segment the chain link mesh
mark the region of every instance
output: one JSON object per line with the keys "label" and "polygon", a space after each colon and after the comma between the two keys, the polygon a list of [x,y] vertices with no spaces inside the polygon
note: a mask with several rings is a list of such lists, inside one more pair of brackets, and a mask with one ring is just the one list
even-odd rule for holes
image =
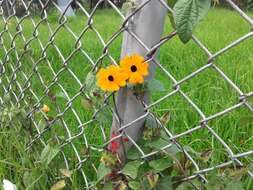
{"label": "chain link mesh", "polygon": [[[81,99],[87,96],[85,82],[86,74],[92,70],[96,70],[100,64],[118,63],[120,51],[109,51],[120,48],[122,33],[127,31],[127,24],[135,14],[148,4],[151,0],[146,1],[136,7],[132,14],[125,16],[122,12],[112,1],[108,0],[107,4],[114,12],[115,19],[123,24],[116,26],[106,26],[111,23],[105,20],[109,18],[95,16],[101,14],[99,7],[104,1],[98,1],[91,13],[80,1],[75,1],[80,19],[78,30],[69,24],[75,20],[65,16],[66,10],[72,4],[71,0],[62,15],[55,15],[54,9],[61,10],[55,1],[45,1],[39,0],[36,4],[32,1],[18,0],[1,0],[0,5],[1,10],[0,51],[1,56],[0,65],[0,103],[4,102],[4,97],[9,94],[12,98],[12,104],[31,105],[28,116],[32,121],[35,129],[28,149],[36,144],[45,145],[51,133],[60,143],[63,161],[67,168],[79,170],[86,188],[90,188],[91,175],[86,172],[87,168],[96,168],[94,162],[98,160],[104,147],[114,139],[109,139],[110,128],[98,121],[96,115],[107,106],[114,114],[114,107],[111,94],[104,94],[104,105],[93,113],[87,113],[80,105]],[[253,30],[240,37],[228,45],[213,53],[196,37],[192,37],[193,42],[208,57],[204,65],[177,80],[163,61],[153,60],[161,74],[169,81],[167,93],[154,100],[145,108],[146,112],[143,116],[121,127],[119,131],[148,116],[154,118],[159,126],[169,135],[171,142],[160,150],[170,147],[173,143],[183,149],[188,159],[193,163],[195,171],[186,177],[182,180],[190,180],[198,177],[207,182],[204,174],[213,170],[232,165],[242,166],[250,163],[250,158],[253,154],[252,146],[242,150],[237,145],[230,142],[228,137],[225,138],[211,126],[213,122],[223,117],[226,123],[228,113],[244,108],[253,114],[253,106],[249,99],[252,95],[252,91],[243,92],[237,84],[227,76],[219,64],[219,58],[241,44],[247,39],[253,36]],[[207,70],[211,70],[217,75],[217,79],[225,82],[237,97],[237,101],[226,107],[220,106],[220,111],[208,115],[204,113],[196,100],[192,98],[182,86],[191,80],[195,80]],[[191,106],[181,112],[191,109],[190,113],[196,113],[200,120],[188,127],[180,128],[178,134],[162,124],[159,118],[159,112],[154,108],[170,100],[173,96],[178,96],[180,101],[184,102]],[[203,167],[196,161],[191,153],[183,147],[190,142],[197,142],[206,139],[218,143],[220,148],[221,163],[211,163]],[[162,38],[156,45],[149,49],[141,39],[133,33],[129,33],[148,51],[147,55],[151,54],[158,48],[162,48],[168,44],[177,36],[176,31],[172,31]],[[56,92],[62,97],[53,104],[55,114],[52,118],[41,111],[42,105],[50,101]],[[226,0],[232,9],[249,24],[252,30],[253,24],[253,19],[249,16],[230,0]],[[36,113],[42,114],[48,122],[46,126],[42,131]],[[141,153],[144,160],[157,152],[145,153],[133,140],[133,144]],[[158,0],[169,12],[173,12],[164,0]],[[23,8],[23,16],[17,16],[18,5]],[[40,7],[39,14],[34,13],[34,6]],[[8,4],[10,11],[7,16],[5,9]],[[253,178],[253,173],[248,171],[249,178]],[[206,105],[212,103],[205,100]],[[83,153],[89,149],[89,153]],[[209,87],[205,86],[202,90]]]}

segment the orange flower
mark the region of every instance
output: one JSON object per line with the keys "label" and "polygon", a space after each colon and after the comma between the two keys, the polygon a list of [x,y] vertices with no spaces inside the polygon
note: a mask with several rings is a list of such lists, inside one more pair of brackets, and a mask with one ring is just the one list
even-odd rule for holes
{"label": "orange flower", "polygon": [[124,71],[127,75],[129,80],[129,83],[134,84],[142,84],[144,81],[144,77],[148,75],[148,64],[142,56],[135,54],[134,55],[128,56],[127,56],[121,60],[120,65],[122,67],[123,73]]}
{"label": "orange flower", "polygon": [[108,69],[101,68],[97,74],[97,84],[102,90],[111,92],[119,90],[119,88],[125,86],[126,84],[127,75],[123,73],[121,68],[117,66],[112,65],[107,68]]}
{"label": "orange flower", "polygon": [[41,110],[43,111],[41,112],[48,113],[50,110],[49,106],[45,105],[47,104],[44,104]]}

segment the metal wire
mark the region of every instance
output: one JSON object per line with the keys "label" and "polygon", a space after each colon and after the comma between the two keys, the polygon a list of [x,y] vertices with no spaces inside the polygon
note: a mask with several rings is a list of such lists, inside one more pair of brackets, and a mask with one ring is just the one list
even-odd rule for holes
{"label": "metal wire", "polygon": [[[67,8],[58,18],[57,27],[53,26],[49,19],[50,12],[49,5],[56,9],[60,9],[55,1],[37,1],[41,7],[40,18],[33,16],[34,1],[16,0],[2,0],[0,3],[1,23],[0,38],[1,51],[0,68],[0,103],[2,104],[5,96],[9,94],[14,98],[12,102],[14,104],[30,105],[29,98],[34,99],[33,104],[29,111],[28,116],[32,121],[36,129],[28,148],[38,141],[44,145],[46,140],[45,134],[49,133],[57,126],[57,122],[60,122],[61,129],[65,135],[62,143],[61,141],[62,154],[67,168],[70,167],[71,158],[74,157],[78,162],[73,169],[79,170],[84,180],[84,187],[89,189],[91,180],[83,168],[84,165],[88,165],[93,160],[91,155],[82,155],[80,150],[84,147],[93,151],[100,153],[107,144],[123,135],[121,134],[114,138],[109,140],[108,131],[103,125],[98,123],[96,117],[103,108],[109,107],[114,115],[117,115],[112,104],[107,100],[112,97],[105,94],[104,101],[104,105],[85,121],[80,114],[75,105],[79,98],[87,95],[84,79],[75,73],[71,68],[72,59],[81,54],[91,70],[96,70],[103,60],[107,59],[112,63],[117,64],[117,60],[112,56],[109,50],[111,46],[120,36],[123,32],[127,32],[135,38],[141,46],[147,50],[147,57],[166,43],[168,43],[177,35],[175,30],[166,36],[150,49],[145,44],[138,36],[128,30],[127,24],[135,14],[148,4],[152,0],[148,0],[136,7],[130,15],[126,16],[116,7],[112,1],[107,0],[108,5],[114,10],[122,21],[122,25],[118,26],[117,31],[107,40],[104,39],[102,33],[95,24],[94,17],[97,13],[99,6],[104,0],[98,1],[91,13],[85,6],[78,1],[76,1],[79,11],[87,20],[80,33],[75,32],[68,24],[69,18],[65,16]],[[168,70],[157,60],[150,58],[167,78],[173,83],[171,90],[164,96],[153,102],[148,105],[144,105],[146,113],[133,121],[118,128],[119,133],[141,119],[151,116],[156,120],[158,125],[165,131],[171,141],[164,147],[160,149],[163,150],[169,147],[174,143],[185,152],[186,156],[193,164],[195,171],[189,176],[185,176],[185,180],[190,180],[199,177],[205,181],[207,181],[204,174],[216,169],[231,165],[238,165],[243,166],[243,162],[241,158],[246,158],[253,155],[253,150],[248,150],[244,152],[234,153],[232,149],[224,139],[210,126],[210,122],[224,116],[233,111],[243,107],[253,114],[253,105],[249,102],[248,98],[252,96],[252,92],[244,92],[224,73],[216,59],[253,36],[253,31],[247,33],[225,47],[213,53],[194,36],[192,38],[193,42],[208,56],[206,63],[191,73],[178,80],[176,80],[172,73]],[[192,79],[197,77],[206,70],[213,70],[238,94],[238,102],[218,112],[211,115],[206,115],[194,100],[188,96],[181,86]],[[172,131],[161,123],[156,115],[152,110],[153,107],[158,105],[176,95],[178,95],[184,99],[200,117],[201,119],[197,125],[178,134],[173,134]],[[206,130],[213,139],[221,144],[230,159],[216,165],[210,165],[204,168],[196,161],[189,151],[185,150],[183,144],[179,142],[181,138],[186,137],[200,130]],[[39,110],[48,97],[54,87],[58,88],[65,98],[64,107],[56,102],[56,115],[50,120],[47,115]],[[87,50],[82,40],[86,38],[86,33],[92,32],[100,43],[101,49],[99,57],[94,58],[93,53]],[[73,43],[73,47],[69,47],[69,54],[63,53],[61,48],[56,41],[57,36],[63,29],[72,39]],[[253,28],[253,20],[231,0],[226,0],[233,10],[248,23],[251,28]],[[90,141],[89,133],[90,125],[97,126],[94,130],[98,133],[102,134],[98,144]],[[60,77],[68,75],[69,80],[74,80],[77,86],[74,92],[70,92],[66,85],[67,81],[63,82]],[[146,154],[130,136],[126,136],[140,152],[143,160],[157,153],[157,151]],[[34,115],[39,112],[49,121],[47,127],[41,130],[39,125],[39,121]],[[48,39],[46,42],[41,39],[40,35],[42,35],[40,29],[42,25],[47,27]],[[25,10],[23,15],[19,18],[16,14],[16,10],[17,2],[21,3]],[[35,43],[40,53],[39,57],[32,56],[29,52],[31,47]],[[40,69],[42,65],[47,67],[51,77],[50,79],[46,79]],[[32,29],[27,36],[25,30],[25,23],[28,19],[31,23]],[[170,13],[172,10],[164,0],[158,0]],[[4,7],[7,3],[11,9],[10,13],[6,16],[4,12]],[[57,58],[51,58],[48,52],[53,48],[56,53]],[[39,81],[40,93],[33,83],[35,77]],[[56,69],[53,59],[59,59],[61,63]],[[67,149],[72,149],[75,154],[70,157],[67,153]],[[27,70],[24,66],[28,61],[33,69]],[[69,115],[73,117],[74,122],[68,121]],[[253,173],[248,171],[249,176],[253,179]],[[54,134],[59,138],[60,134]],[[68,6],[71,6],[71,0]],[[78,144],[82,145],[81,149]],[[15,28],[14,32],[11,28]]]}

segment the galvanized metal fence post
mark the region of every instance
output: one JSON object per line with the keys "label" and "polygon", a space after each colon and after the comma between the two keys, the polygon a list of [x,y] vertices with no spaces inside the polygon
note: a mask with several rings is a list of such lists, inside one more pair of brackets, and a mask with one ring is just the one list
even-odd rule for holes
{"label": "galvanized metal fence post", "polygon": [[[140,0],[136,3],[140,6],[144,5],[143,8],[138,11],[132,17],[131,15],[134,9],[129,11],[127,15],[130,15],[126,28],[123,39],[121,56],[122,58],[127,55],[135,54],[139,54],[145,57],[147,50],[144,46],[146,46],[149,50],[153,46],[159,42],[164,26],[164,22],[167,9],[157,0]],[[140,136],[142,131],[143,126],[145,121],[145,117],[135,122],[125,129],[123,131],[119,130],[121,127],[132,122],[145,114],[144,105],[143,107],[142,101],[147,102],[148,100],[148,94],[146,91],[142,100],[138,100],[131,89],[127,88],[122,88],[119,92],[117,97],[116,106],[118,114],[120,121],[114,116],[111,130],[111,134],[114,133],[118,134],[120,133],[124,133],[123,135],[131,140],[127,142],[123,142],[120,138],[118,140],[121,145],[118,152],[119,157],[124,164],[126,157],[125,153],[132,145],[132,140],[136,142]],[[147,80],[154,77],[155,71],[155,67],[154,63],[150,62],[149,65],[149,76]]]}

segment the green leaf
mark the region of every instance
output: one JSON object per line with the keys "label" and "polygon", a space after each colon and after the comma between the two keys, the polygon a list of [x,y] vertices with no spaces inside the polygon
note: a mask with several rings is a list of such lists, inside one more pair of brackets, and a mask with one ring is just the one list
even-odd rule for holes
{"label": "green leaf", "polygon": [[50,163],[59,152],[60,151],[59,147],[55,147],[51,146],[48,144],[43,150],[41,153],[40,160],[42,164],[46,167],[48,167],[48,166]]}
{"label": "green leaf", "polygon": [[169,144],[171,143],[169,142],[168,142],[165,140],[161,138],[158,139],[153,141],[152,141],[145,146],[147,146],[156,150],[159,150],[164,147],[168,145]]}
{"label": "green leaf", "polygon": [[193,186],[189,183],[187,182],[183,182],[183,183],[179,185],[176,189],[177,190],[192,190]]}
{"label": "green leaf", "polygon": [[130,178],[135,179],[137,176],[140,165],[141,167],[142,162],[138,161],[130,161],[132,162],[128,162],[124,167],[122,170],[122,173],[126,175],[132,177]]}
{"label": "green leaf", "polygon": [[146,174],[151,171],[152,171],[152,169],[149,165],[148,162],[144,162],[139,168],[137,179],[139,179]]}
{"label": "green leaf", "polygon": [[152,79],[147,82],[147,86],[148,90],[150,93],[161,92],[165,91],[165,88],[162,82],[156,79]]}
{"label": "green leaf", "polygon": [[171,159],[169,158],[163,158],[155,160],[149,162],[149,166],[155,170],[153,171],[160,172],[172,166],[173,164]]}
{"label": "green leaf", "polygon": [[174,18],[175,24],[179,38],[183,43],[187,43],[191,38],[193,30],[200,21],[207,13],[209,9],[211,4],[211,0],[178,0],[174,7]]}
{"label": "green leaf", "polygon": [[128,151],[127,158],[130,160],[134,160],[138,159],[142,156],[140,152],[136,147],[132,146]]}
{"label": "green leaf", "polygon": [[153,189],[149,187],[151,186],[150,185],[148,180],[145,176],[141,181],[141,190],[143,189],[144,190],[152,190],[150,189],[154,190],[154,187]]}
{"label": "green leaf", "polygon": [[105,176],[111,172],[111,169],[107,167],[106,167],[102,162],[99,166],[97,174],[97,181],[98,181],[102,180]]}
{"label": "green leaf", "polygon": [[150,128],[158,128],[159,126],[157,122],[154,118],[149,115],[146,117],[145,123],[145,127]]}
{"label": "green leaf", "polygon": [[171,155],[175,156],[178,153],[182,152],[175,144],[163,139],[164,138],[159,138],[158,140],[152,141],[148,144],[146,145],[156,150],[159,150],[170,144],[172,145],[170,146],[164,150],[166,152]]}
{"label": "green leaf", "polygon": [[167,141],[170,142],[170,138],[169,135],[164,131],[166,130],[161,130],[161,138],[162,138]]}
{"label": "green leaf", "polygon": [[167,0],[167,4],[171,7],[174,7],[175,3],[176,5],[177,0]]}
{"label": "green leaf", "polygon": [[167,176],[160,178],[160,180],[159,180],[155,189],[158,190],[173,190],[172,184],[172,180],[170,176]]}
{"label": "green leaf", "polygon": [[112,119],[111,110],[107,107],[103,107],[97,114],[95,118],[100,124],[102,124],[106,125],[111,123],[111,117]]}
{"label": "green leaf", "polygon": [[140,182],[136,181],[130,181],[128,184],[131,189],[136,190],[140,190],[141,189],[141,185]]}
{"label": "green leaf", "polygon": [[209,179],[209,181],[206,185],[205,183],[206,190],[222,190],[220,189],[229,190],[242,190],[244,189],[242,183],[239,179],[231,178],[224,176],[217,176],[214,174],[213,173]]}

